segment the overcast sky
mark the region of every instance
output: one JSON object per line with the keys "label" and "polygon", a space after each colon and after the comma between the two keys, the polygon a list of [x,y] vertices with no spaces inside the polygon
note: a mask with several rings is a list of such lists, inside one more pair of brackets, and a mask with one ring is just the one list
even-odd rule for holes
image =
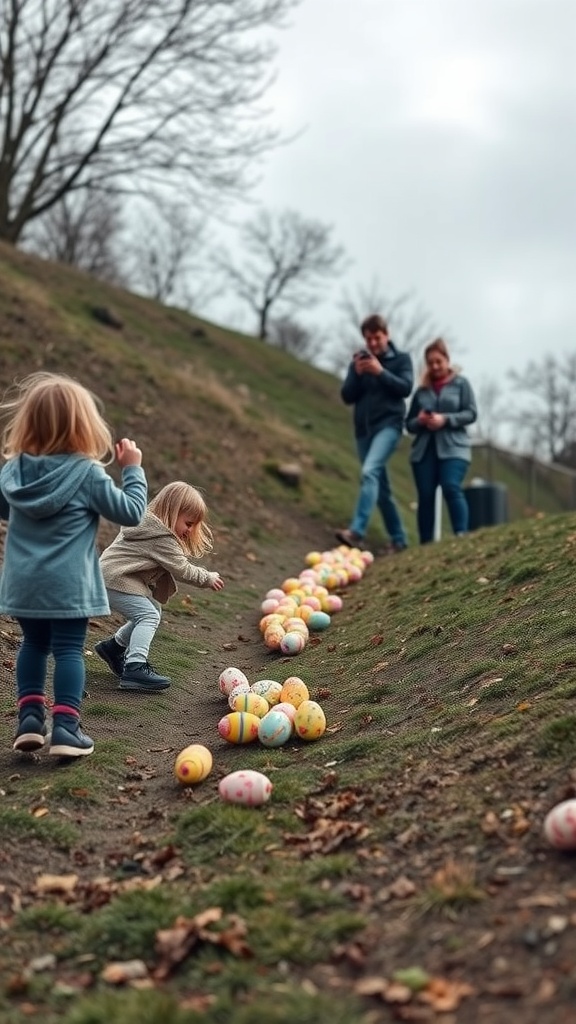
{"label": "overcast sky", "polygon": [[378,281],[390,296],[414,289],[437,323],[459,341],[458,360],[473,382],[557,350],[576,349],[576,0],[303,0],[280,39],[278,77],[270,95],[278,127],[286,134],[303,130],[298,140],[269,156],[254,198],[270,209],[289,207],[334,225],[335,235],[355,262],[342,281],[350,286]]}

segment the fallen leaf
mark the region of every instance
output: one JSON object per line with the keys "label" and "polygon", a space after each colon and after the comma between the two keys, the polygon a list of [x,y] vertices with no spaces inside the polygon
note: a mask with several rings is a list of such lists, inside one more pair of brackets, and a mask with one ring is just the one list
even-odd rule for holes
{"label": "fallen leaf", "polygon": [[120,962],[113,962],[105,966],[100,975],[101,979],[108,984],[117,985],[125,984],[127,982],[148,977],[148,970],[145,964],[142,960],[135,959],[130,961]]}
{"label": "fallen leaf", "polygon": [[41,894],[48,893],[70,893],[74,891],[78,884],[79,876],[75,874],[59,875],[44,874],[37,876],[35,882],[35,888],[37,892]]}

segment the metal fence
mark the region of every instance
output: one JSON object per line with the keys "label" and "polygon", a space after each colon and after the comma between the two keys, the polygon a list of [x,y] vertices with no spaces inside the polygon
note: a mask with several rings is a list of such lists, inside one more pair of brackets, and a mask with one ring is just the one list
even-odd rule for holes
{"label": "metal fence", "polygon": [[514,491],[517,500],[522,501],[526,514],[535,511],[558,512],[576,510],[576,470],[550,463],[546,463],[528,454],[523,454],[509,450],[485,441],[473,441],[473,459],[471,476],[480,477],[489,482],[500,482],[508,485],[510,491]]}

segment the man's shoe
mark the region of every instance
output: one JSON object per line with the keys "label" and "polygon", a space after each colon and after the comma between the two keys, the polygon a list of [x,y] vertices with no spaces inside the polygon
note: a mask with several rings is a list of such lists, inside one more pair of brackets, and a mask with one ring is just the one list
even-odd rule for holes
{"label": "man's shoe", "polygon": [[32,752],[40,749],[44,746],[47,729],[45,718],[45,703],[43,698],[31,698],[23,698],[19,705],[19,719],[16,734],[12,748],[17,751]]}
{"label": "man's shoe", "polygon": [[115,675],[121,677],[124,670],[125,649],[116,640],[114,636],[109,639],[101,641],[94,645],[94,650],[99,656],[108,666]]}
{"label": "man's shoe", "polygon": [[379,549],[378,554],[382,556],[386,556],[391,555],[398,554],[406,550],[408,545],[391,542],[383,547],[384,548]]}
{"label": "man's shoe", "polygon": [[171,678],[158,674],[149,663],[147,662],[134,662],[125,664],[118,689],[123,690],[150,692],[160,691],[169,687]]}
{"label": "man's shoe", "polygon": [[340,529],[335,532],[335,536],[340,542],[340,543],[352,548],[353,547],[361,548],[363,545],[363,539],[360,535],[349,529]]}
{"label": "man's shoe", "polygon": [[91,754],[94,749],[94,744],[91,738],[84,734],[81,728],[79,717],[72,714],[59,713],[54,715],[49,754],[62,757],[77,757]]}

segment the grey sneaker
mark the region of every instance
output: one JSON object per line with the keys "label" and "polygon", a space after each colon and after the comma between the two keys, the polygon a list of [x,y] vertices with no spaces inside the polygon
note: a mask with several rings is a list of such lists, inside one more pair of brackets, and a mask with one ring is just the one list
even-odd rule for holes
{"label": "grey sneaker", "polygon": [[99,656],[108,666],[115,675],[121,677],[124,670],[124,665],[125,649],[116,640],[114,636],[106,640],[101,641],[94,645],[94,650]]}
{"label": "grey sneaker", "polygon": [[137,662],[125,663],[118,689],[123,690],[150,692],[160,691],[169,687],[171,681],[169,677],[163,676],[157,673],[147,660],[146,662]]}

